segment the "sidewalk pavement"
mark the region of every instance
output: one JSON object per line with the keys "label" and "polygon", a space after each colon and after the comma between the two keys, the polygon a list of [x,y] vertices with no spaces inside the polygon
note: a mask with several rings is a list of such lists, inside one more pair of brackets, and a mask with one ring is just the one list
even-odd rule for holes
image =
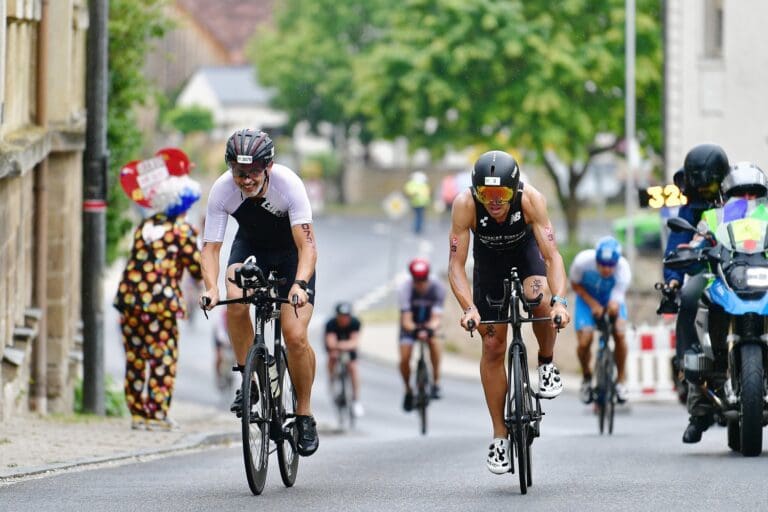
{"label": "sidewalk pavement", "polygon": [[[130,430],[130,417],[115,418],[81,415],[51,415],[44,417],[32,414],[12,418],[0,426],[0,485],[28,477],[93,465],[140,460],[144,458],[191,450],[214,444],[240,443],[239,424],[232,414],[213,407],[175,400],[171,407],[171,415],[180,426],[180,431],[167,432]],[[396,325],[384,324],[369,324],[364,326],[360,351],[361,357],[394,367],[398,361]],[[479,380],[478,361],[445,352],[442,364],[443,374],[450,377]],[[575,389],[579,386],[576,378],[564,376],[566,389]],[[320,425],[321,434],[325,429]]]}

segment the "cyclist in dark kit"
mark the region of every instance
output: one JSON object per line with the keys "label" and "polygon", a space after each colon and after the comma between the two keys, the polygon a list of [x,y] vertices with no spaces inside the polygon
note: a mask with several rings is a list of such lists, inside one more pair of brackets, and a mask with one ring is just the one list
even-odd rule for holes
{"label": "cyclist in dark kit", "polygon": [[[492,473],[500,474],[508,472],[511,456],[504,416],[504,406],[507,384],[504,362],[507,344],[507,324],[480,325],[480,321],[498,319],[498,313],[486,302],[486,296],[497,299],[503,296],[503,280],[509,277],[511,268],[516,266],[527,300],[533,300],[542,294],[542,302],[533,310],[534,316],[550,316],[552,323],[534,323],[533,330],[538,342],[538,394],[545,398],[554,398],[562,392],[563,382],[553,360],[556,331],[555,319],[559,316],[561,329],[570,322],[565,295],[568,284],[563,261],[556,244],[554,230],[548,216],[545,197],[533,187],[520,181],[520,169],[514,157],[502,151],[489,151],[478,157],[472,173],[472,186],[459,194],[453,204],[450,236],[449,275],[450,285],[464,313],[461,319],[462,328],[469,329],[471,320],[478,327],[483,343],[480,367],[481,378],[492,423],[493,439],[488,451],[487,466]],[[473,285],[471,289],[465,268],[470,242],[470,231],[474,234],[473,253],[474,258]]]}

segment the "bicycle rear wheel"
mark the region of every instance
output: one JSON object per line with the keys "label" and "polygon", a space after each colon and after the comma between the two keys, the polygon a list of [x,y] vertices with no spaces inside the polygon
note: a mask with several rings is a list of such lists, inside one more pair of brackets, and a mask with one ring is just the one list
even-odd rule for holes
{"label": "bicycle rear wheel", "polygon": [[512,350],[512,379],[514,390],[514,409],[511,440],[516,454],[521,494],[526,494],[529,483],[529,464],[530,460],[528,440],[528,422],[527,417],[531,410],[526,410],[528,389],[524,382],[523,363],[519,346],[514,346]]}
{"label": "bicycle rear wheel", "polygon": [[270,408],[269,381],[263,347],[254,346],[249,349],[243,374],[243,380],[241,392],[243,400],[242,429],[243,452],[247,479],[250,489],[254,495],[259,495],[263,490],[265,483],[268,469]]}
{"label": "bicycle rear wheel", "polygon": [[282,432],[288,436],[280,439],[277,443],[277,451],[279,468],[282,481],[286,487],[292,487],[296,480],[299,461],[299,456],[297,452],[298,434],[295,418],[297,398],[287,365],[287,360],[284,348],[281,347],[280,356],[282,360],[279,366],[282,370],[281,399]]}
{"label": "bicycle rear wheel", "polygon": [[425,435],[427,431],[427,408],[429,400],[428,390],[429,380],[429,376],[425,361],[420,359],[417,366],[416,381],[417,379],[417,403],[420,420],[420,430],[422,435]]}

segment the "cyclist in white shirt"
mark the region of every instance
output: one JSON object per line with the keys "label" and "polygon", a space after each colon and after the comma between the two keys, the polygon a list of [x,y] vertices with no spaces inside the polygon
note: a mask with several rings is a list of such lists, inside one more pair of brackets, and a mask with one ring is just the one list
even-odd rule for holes
{"label": "cyclist in white shirt", "polygon": [[[212,186],[208,202],[202,254],[202,270],[206,290],[202,296],[209,299],[208,310],[218,303],[219,258],[229,215],[237,220],[239,228],[231,248],[227,268],[227,297],[237,297],[243,292],[230,280],[248,256],[255,255],[258,266],[266,273],[275,270],[280,277],[287,278],[287,284],[279,288],[280,297],[296,298],[299,307],[295,316],[292,305],[282,304],[281,327],[287,350],[288,364],[297,395],[296,421],[299,434],[298,453],[307,457],[317,450],[319,444],[315,421],[311,413],[310,398],[316,367],[315,353],[309,344],[307,329],[312,315],[315,296],[307,292],[314,289],[317,251],[310,204],[303,182],[290,168],[274,163],[274,144],[266,132],[242,128],[232,134],[226,143],[225,160],[229,168]],[[254,331],[247,304],[231,304],[226,307],[230,339],[239,367],[244,365],[247,352],[253,340]],[[242,399],[239,389],[231,408],[238,415],[242,414]]]}

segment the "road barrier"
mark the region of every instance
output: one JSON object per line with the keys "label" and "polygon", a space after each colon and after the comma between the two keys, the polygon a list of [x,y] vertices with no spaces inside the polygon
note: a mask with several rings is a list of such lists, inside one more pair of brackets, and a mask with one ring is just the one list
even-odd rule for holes
{"label": "road barrier", "polygon": [[671,359],[675,350],[675,331],[674,322],[662,322],[656,325],[645,324],[627,328],[626,338],[628,350],[626,365],[626,383],[630,400],[634,401],[653,400],[677,400],[677,396],[672,378]]}

